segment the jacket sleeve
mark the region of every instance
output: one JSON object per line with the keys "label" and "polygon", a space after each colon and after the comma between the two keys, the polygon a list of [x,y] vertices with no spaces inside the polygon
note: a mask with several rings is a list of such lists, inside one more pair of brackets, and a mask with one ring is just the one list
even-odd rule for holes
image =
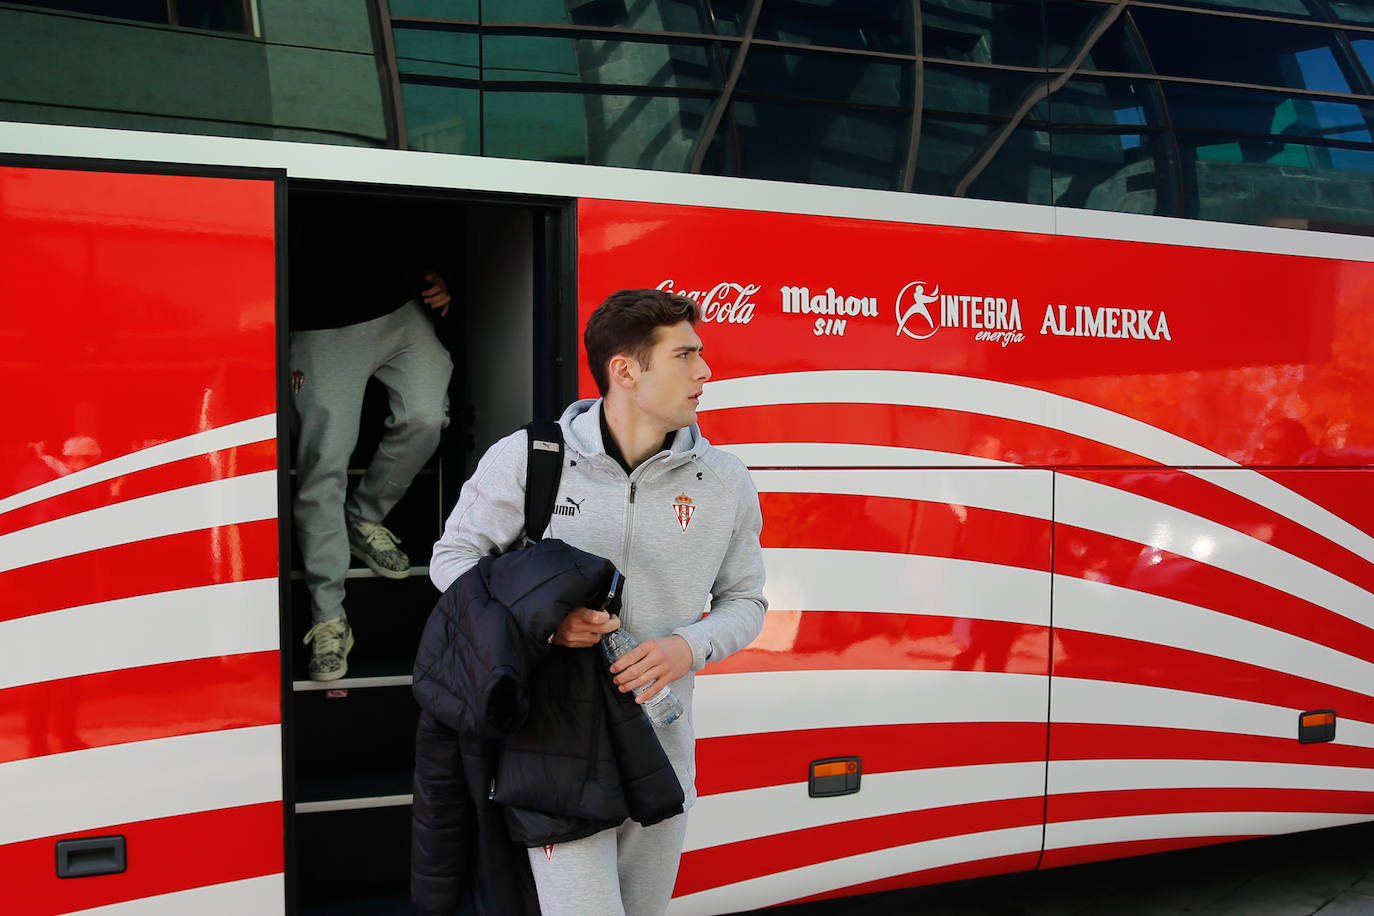
{"label": "jacket sleeve", "polygon": [[421,914],[451,914],[457,909],[464,875],[464,849],[472,846],[475,829],[475,815],[463,777],[458,734],[423,711],[417,727],[415,771],[413,789],[411,854],[411,896]]}
{"label": "jacket sleeve", "polygon": [[430,564],[430,577],[441,593],[484,556],[506,550],[521,536],[524,525],[524,502],[527,456],[527,437],[522,429],[495,443],[484,455],[473,474],[463,486],[457,503],[446,523],[443,534],[434,547]]}
{"label": "jacket sleeve", "polygon": [[762,629],[767,605],[763,592],[765,573],[761,543],[762,516],[757,491],[744,465],[735,459],[738,477],[735,520],[731,538],[713,585],[710,612],[693,623],[673,630],[688,642],[693,654],[692,671],[699,670],[710,661],[718,661],[740,650],[752,642]]}

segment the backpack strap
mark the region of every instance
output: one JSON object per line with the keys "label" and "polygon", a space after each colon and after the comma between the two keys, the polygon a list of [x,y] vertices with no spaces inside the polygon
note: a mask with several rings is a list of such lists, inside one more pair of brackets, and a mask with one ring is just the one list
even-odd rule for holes
{"label": "backpack strap", "polygon": [[525,541],[540,541],[551,520],[562,471],[564,444],[561,428],[556,421],[533,421],[524,427],[527,433],[527,475],[525,491]]}

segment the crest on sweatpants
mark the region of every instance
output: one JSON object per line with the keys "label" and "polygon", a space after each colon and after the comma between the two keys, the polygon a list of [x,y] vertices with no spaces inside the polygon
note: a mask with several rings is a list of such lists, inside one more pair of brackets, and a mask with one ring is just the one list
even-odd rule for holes
{"label": "crest on sweatpants", "polygon": [[678,521],[684,533],[689,524],[696,507],[690,497],[685,494],[681,494],[674,500],[673,507]]}
{"label": "crest on sweatpants", "polygon": [[290,379],[291,389],[293,394],[297,394],[301,393],[305,379],[305,373],[298,369],[292,372]]}

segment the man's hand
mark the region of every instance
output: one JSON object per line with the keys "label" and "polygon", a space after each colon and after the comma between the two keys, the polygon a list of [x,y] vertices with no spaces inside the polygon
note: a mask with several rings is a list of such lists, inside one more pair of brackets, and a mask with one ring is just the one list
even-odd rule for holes
{"label": "man's hand", "polygon": [[672,634],[662,639],[646,639],[615,662],[610,669],[621,692],[630,692],[654,680],[653,684],[635,699],[641,704],[690,671],[693,660],[691,647],[684,638],[676,634]]}
{"label": "man's hand", "polygon": [[446,316],[452,301],[444,278],[431,270],[425,274],[425,278],[431,285],[421,293],[425,303],[432,309],[440,309],[440,317]]}
{"label": "man's hand", "polygon": [[572,648],[583,648],[596,645],[602,634],[616,630],[620,625],[619,618],[603,610],[596,610],[585,607],[578,607],[568,613],[558,626],[550,641],[556,645]]}

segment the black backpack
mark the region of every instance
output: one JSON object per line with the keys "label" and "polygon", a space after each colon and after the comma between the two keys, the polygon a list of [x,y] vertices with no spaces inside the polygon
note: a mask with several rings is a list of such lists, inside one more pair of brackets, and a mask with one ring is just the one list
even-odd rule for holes
{"label": "black backpack", "polygon": [[561,477],[564,449],[564,443],[561,428],[556,421],[535,421],[525,425],[527,436],[527,473],[525,499],[525,533],[519,544],[523,545],[540,540],[551,519]]}

